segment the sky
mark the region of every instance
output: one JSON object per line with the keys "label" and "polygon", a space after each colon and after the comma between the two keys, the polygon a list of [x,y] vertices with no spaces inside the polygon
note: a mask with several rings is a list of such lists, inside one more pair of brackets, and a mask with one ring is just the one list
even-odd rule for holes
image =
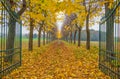
{"label": "sky", "polygon": [[62,29],[62,27],[65,17],[65,16],[63,12],[60,12],[56,13],[57,15],[56,19],[57,17],[58,19],[56,23],[56,25],[59,31],[63,30]]}

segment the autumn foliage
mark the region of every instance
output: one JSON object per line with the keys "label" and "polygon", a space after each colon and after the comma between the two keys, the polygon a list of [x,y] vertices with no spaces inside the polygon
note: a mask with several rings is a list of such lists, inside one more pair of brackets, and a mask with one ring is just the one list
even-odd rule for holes
{"label": "autumn foliage", "polygon": [[25,79],[23,78],[30,79],[80,79],[97,78],[106,79],[110,79],[110,78],[101,72],[98,68],[98,48],[94,47],[92,47],[91,51],[86,50],[83,45],[81,48],[79,48],[74,45],[66,43],[67,42],[60,41],[60,43],[59,43],[56,41],[48,45],[44,46],[43,46],[40,48],[35,48],[33,52],[29,52],[25,49],[23,49],[23,59],[22,66],[18,69],[14,70],[11,74],[3,78],[4,79]]}

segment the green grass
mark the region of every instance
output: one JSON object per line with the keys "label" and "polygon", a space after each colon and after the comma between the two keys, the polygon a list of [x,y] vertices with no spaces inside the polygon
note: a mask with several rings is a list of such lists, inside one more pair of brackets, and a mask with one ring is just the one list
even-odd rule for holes
{"label": "green grass", "polygon": [[[92,57],[98,60],[99,46],[99,42],[93,41],[89,42],[91,43],[90,50],[87,50],[86,47],[86,41],[81,41],[81,45],[79,48],[77,45],[77,41],[76,44],[71,43],[73,44],[65,42],[64,42],[69,48],[69,46],[73,47],[70,49],[74,49],[73,52],[74,50],[74,54],[77,59],[81,59],[81,57],[86,57],[84,56],[88,55],[88,57]],[[87,53],[89,54],[86,54]]]}
{"label": "green grass", "polygon": [[[27,38],[22,38],[22,48],[24,49],[28,49],[29,39]],[[38,43],[37,39],[33,39],[33,48],[37,47],[37,41]]]}
{"label": "green grass", "polygon": [[[28,38],[23,37],[22,40],[23,41],[28,41],[30,39]],[[39,38],[34,38],[32,39],[37,41],[38,39]],[[42,38],[41,39],[42,41]]]}
{"label": "green grass", "polygon": [[[30,38],[24,38],[23,36],[22,41],[22,48],[24,49],[28,49],[29,39]],[[33,49],[37,47],[38,47],[38,38],[34,38],[33,41]],[[43,44],[43,38],[41,38],[41,47]],[[46,40],[45,39],[45,41],[46,41]]]}
{"label": "green grass", "polygon": [[[99,47],[99,41],[90,41],[90,46],[95,47]],[[81,41],[81,46],[85,46],[84,47],[86,46],[86,41]],[[78,41],[76,41],[76,45],[78,45]],[[74,44],[73,42],[72,44]]]}

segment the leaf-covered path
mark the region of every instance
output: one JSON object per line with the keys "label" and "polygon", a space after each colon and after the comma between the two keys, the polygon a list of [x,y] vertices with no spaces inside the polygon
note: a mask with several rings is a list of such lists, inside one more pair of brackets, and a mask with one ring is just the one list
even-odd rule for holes
{"label": "leaf-covered path", "polygon": [[[90,54],[90,52],[82,48],[78,48],[71,45],[71,46],[66,43],[62,42],[58,42],[56,41],[49,45],[41,48],[36,48],[35,51],[31,52],[27,52],[26,50],[23,50],[23,53],[22,66],[14,71],[12,73],[2,79],[108,79],[110,78],[105,75],[98,69],[97,58],[97,57],[92,56],[95,55],[95,56],[98,54]],[[76,54],[80,53],[79,54],[79,55]],[[93,51],[94,53],[94,50]],[[77,52],[79,53],[76,53]]]}

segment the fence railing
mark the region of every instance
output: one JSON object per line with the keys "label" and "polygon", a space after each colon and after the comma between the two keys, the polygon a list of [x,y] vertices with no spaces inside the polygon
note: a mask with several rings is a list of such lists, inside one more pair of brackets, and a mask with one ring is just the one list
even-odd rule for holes
{"label": "fence railing", "polygon": [[110,11],[109,12],[108,16],[105,16],[105,17],[101,19],[100,25],[99,29],[100,27],[99,34],[99,67],[101,70],[102,71],[106,74],[108,75],[113,79],[120,79],[120,2],[119,0],[117,1],[116,2],[113,9]]}

